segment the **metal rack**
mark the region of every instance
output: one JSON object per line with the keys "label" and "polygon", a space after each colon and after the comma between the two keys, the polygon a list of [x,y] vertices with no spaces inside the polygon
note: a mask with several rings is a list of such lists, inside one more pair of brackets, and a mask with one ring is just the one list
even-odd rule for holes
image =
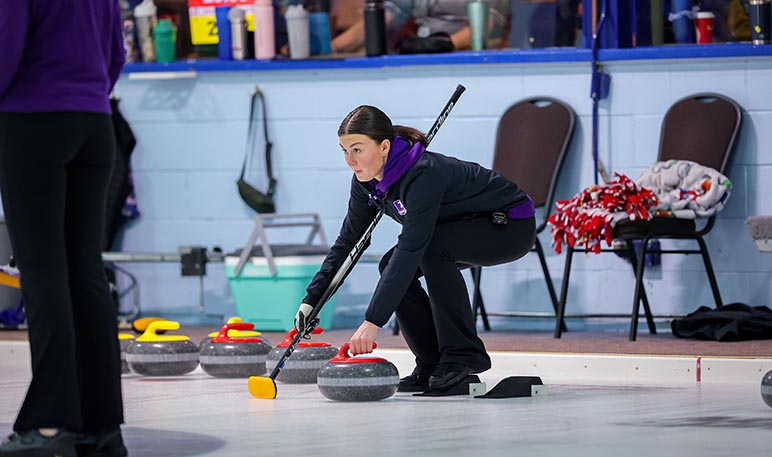
{"label": "metal rack", "polygon": [[[313,241],[318,235],[322,247],[329,248],[329,244],[318,213],[279,214],[271,213],[269,214],[258,214],[254,216],[255,225],[245,246],[241,251],[235,271],[236,276],[240,275],[252,253],[253,248],[259,239],[262,249],[262,253],[268,264],[269,270],[274,277],[277,273],[274,252],[268,240],[266,228],[293,227],[311,227],[311,230],[305,241],[304,246],[313,246]],[[286,222],[276,222],[279,220],[289,220]]]}

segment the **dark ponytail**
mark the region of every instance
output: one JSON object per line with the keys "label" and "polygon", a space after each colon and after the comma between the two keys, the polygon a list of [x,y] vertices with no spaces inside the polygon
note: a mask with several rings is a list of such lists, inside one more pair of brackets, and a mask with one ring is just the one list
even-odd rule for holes
{"label": "dark ponytail", "polygon": [[351,111],[342,121],[338,130],[338,136],[350,134],[363,134],[379,143],[387,139],[392,142],[396,134],[408,140],[412,144],[420,142],[427,146],[427,142],[426,135],[414,128],[397,125],[393,125],[389,117],[382,111],[374,106],[362,105]]}
{"label": "dark ponytail", "polygon": [[402,137],[408,140],[411,144],[422,143],[425,147],[429,144],[426,135],[415,128],[398,125],[393,126],[394,134]]}

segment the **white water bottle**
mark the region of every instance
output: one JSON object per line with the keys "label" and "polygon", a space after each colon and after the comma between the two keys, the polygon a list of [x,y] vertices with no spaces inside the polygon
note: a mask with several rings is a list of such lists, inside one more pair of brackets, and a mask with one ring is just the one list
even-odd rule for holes
{"label": "white water bottle", "polygon": [[143,2],[134,8],[134,16],[137,28],[138,39],[143,62],[154,62],[156,59],[152,35],[152,30],[155,26],[157,22],[156,14],[157,10],[153,0],[143,0]]}
{"label": "white water bottle", "polygon": [[236,7],[232,7],[228,13],[228,17],[231,28],[231,40],[232,56],[234,60],[242,60],[246,57],[247,35],[247,30],[245,16],[245,11]]}
{"label": "white water bottle", "polygon": [[288,7],[284,15],[287,26],[288,40],[290,55],[291,59],[301,59],[308,58],[310,54],[310,41],[309,18],[308,13],[304,10],[303,5],[294,5]]}

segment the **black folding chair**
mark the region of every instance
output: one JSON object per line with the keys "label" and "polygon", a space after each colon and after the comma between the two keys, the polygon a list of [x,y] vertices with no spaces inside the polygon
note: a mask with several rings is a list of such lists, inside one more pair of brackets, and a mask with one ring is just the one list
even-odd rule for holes
{"label": "black folding chair", "polygon": [[[724,173],[734,148],[742,119],[741,109],[736,102],[722,95],[711,93],[702,93],[686,97],[676,102],[667,112],[662,123],[658,161],[675,159],[693,161]],[[663,254],[701,254],[716,306],[721,307],[722,301],[707,247],[703,237],[713,229],[715,215],[708,218],[704,226],[698,229],[694,219],[656,217],[648,221],[622,221],[614,228],[614,238],[625,240],[636,278],[629,339],[633,342],[637,336],[637,326],[642,302],[650,334],[656,334],[656,328],[643,284],[643,278],[648,241],[655,238],[694,240],[698,243],[699,250],[674,249],[658,251]],[[567,247],[564,275],[554,337],[560,338],[562,334],[572,258],[575,248]],[[640,253],[635,251],[634,240],[641,240]]]}
{"label": "black folding chair", "polygon": [[[573,134],[575,123],[575,113],[568,105],[556,99],[545,97],[534,97],[516,103],[508,108],[499,120],[493,163],[493,170],[519,185],[532,199],[535,207],[545,207],[541,223],[537,226],[537,238],[533,249],[538,255],[551,301],[557,315],[558,301],[540,240],[538,236],[547,226],[547,219],[554,200],[554,193],[565,157]],[[471,268],[474,285],[473,307],[476,321],[479,309],[485,329],[489,330],[488,315],[516,317],[519,313],[508,313],[504,312],[486,313],[481,291],[481,266],[475,266]]]}

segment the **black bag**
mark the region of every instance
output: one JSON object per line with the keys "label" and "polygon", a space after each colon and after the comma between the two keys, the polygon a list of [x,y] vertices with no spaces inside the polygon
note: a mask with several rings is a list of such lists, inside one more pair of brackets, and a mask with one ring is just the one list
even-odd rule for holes
{"label": "black bag", "polygon": [[420,38],[414,35],[407,36],[397,43],[396,48],[400,54],[415,54],[438,53],[453,52],[455,48],[448,33],[442,32],[437,32],[424,38]]}
{"label": "black bag", "polygon": [[[247,205],[258,213],[276,213],[275,205],[273,200],[273,196],[277,182],[273,177],[271,155],[272,143],[268,140],[266,106],[265,99],[258,86],[256,87],[255,92],[252,96],[249,123],[245,156],[240,176],[237,182],[238,191],[242,199]],[[269,180],[268,189],[266,193],[261,192],[245,181],[244,177],[248,158],[252,143],[252,139],[254,134],[254,120],[255,106],[259,97],[262,101],[263,129],[266,146],[265,147],[265,155],[267,175]]]}

